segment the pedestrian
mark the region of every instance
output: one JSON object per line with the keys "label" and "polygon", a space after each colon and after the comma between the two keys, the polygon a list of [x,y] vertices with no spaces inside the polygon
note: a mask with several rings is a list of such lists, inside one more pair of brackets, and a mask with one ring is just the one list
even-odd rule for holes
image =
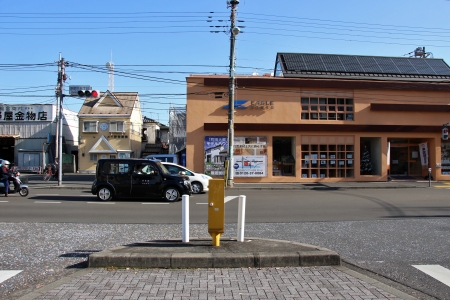
{"label": "pedestrian", "polygon": [[0,173],[1,177],[0,176],[0,181],[4,183],[5,193],[5,197],[8,197],[9,187],[9,180],[10,174],[9,170],[10,162],[6,160],[3,160],[2,165],[0,169]]}

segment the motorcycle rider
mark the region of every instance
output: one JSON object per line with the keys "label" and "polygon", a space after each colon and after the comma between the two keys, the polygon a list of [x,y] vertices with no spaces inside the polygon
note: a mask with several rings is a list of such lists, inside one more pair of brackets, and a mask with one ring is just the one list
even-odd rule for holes
{"label": "motorcycle rider", "polygon": [[8,197],[9,187],[9,180],[10,174],[9,170],[10,162],[6,160],[3,160],[2,165],[0,169],[0,173],[1,177],[0,176],[0,181],[4,183],[5,191],[5,197]]}
{"label": "motorcycle rider", "polygon": [[20,189],[20,184],[17,178],[17,177],[20,173],[14,169],[14,171],[11,167],[10,172],[10,174],[8,178],[9,181],[13,181],[14,187],[14,192],[17,193]]}

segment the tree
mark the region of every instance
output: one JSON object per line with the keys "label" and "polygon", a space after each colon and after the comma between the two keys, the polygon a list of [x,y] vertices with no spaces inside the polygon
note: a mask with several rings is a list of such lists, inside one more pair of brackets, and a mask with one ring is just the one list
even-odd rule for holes
{"label": "tree", "polygon": [[360,173],[363,175],[368,175],[372,174],[372,164],[371,160],[370,153],[366,145],[364,145],[364,148],[360,163]]}

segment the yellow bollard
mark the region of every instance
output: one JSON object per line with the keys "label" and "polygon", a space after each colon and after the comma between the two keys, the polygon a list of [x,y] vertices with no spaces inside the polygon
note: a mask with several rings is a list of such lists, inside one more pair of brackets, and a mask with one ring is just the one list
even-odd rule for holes
{"label": "yellow bollard", "polygon": [[220,246],[220,237],[224,231],[224,220],[225,204],[224,200],[225,196],[225,180],[221,179],[209,179],[208,205],[208,231],[212,237],[212,246]]}

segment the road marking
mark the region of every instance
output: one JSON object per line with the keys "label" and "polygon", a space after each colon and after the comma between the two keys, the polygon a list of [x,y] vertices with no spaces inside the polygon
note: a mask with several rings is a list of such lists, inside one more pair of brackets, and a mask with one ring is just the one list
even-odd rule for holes
{"label": "road marking", "polygon": [[157,205],[167,205],[170,203],[142,203],[142,204]]}
{"label": "road marking", "polygon": [[411,265],[414,267],[441,282],[448,286],[450,286],[450,270],[443,267],[439,265]]}
{"label": "road marking", "polygon": [[0,202],[5,203],[10,201],[0,201]]}
{"label": "road marking", "polygon": [[[240,196],[226,196],[224,199],[224,203],[228,202],[229,201],[239,197]],[[207,203],[195,203],[198,204],[209,204]]]}
{"label": "road marking", "polygon": [[106,204],[108,205],[111,204],[115,204],[115,202],[86,202],[89,204],[104,204],[102,205]]}
{"label": "road marking", "polygon": [[225,203],[234,199],[234,198],[238,198],[238,196],[226,196],[224,200]]}
{"label": "road marking", "polygon": [[7,280],[8,279],[16,275],[21,272],[23,271],[21,270],[0,270],[0,283]]}
{"label": "road marking", "polygon": [[59,204],[62,202],[50,201],[36,201],[33,203],[51,204]]}
{"label": "road marking", "polygon": [[94,195],[78,195],[81,197],[97,197]]}
{"label": "road marking", "polygon": [[59,194],[35,194],[35,196],[59,196]]}

